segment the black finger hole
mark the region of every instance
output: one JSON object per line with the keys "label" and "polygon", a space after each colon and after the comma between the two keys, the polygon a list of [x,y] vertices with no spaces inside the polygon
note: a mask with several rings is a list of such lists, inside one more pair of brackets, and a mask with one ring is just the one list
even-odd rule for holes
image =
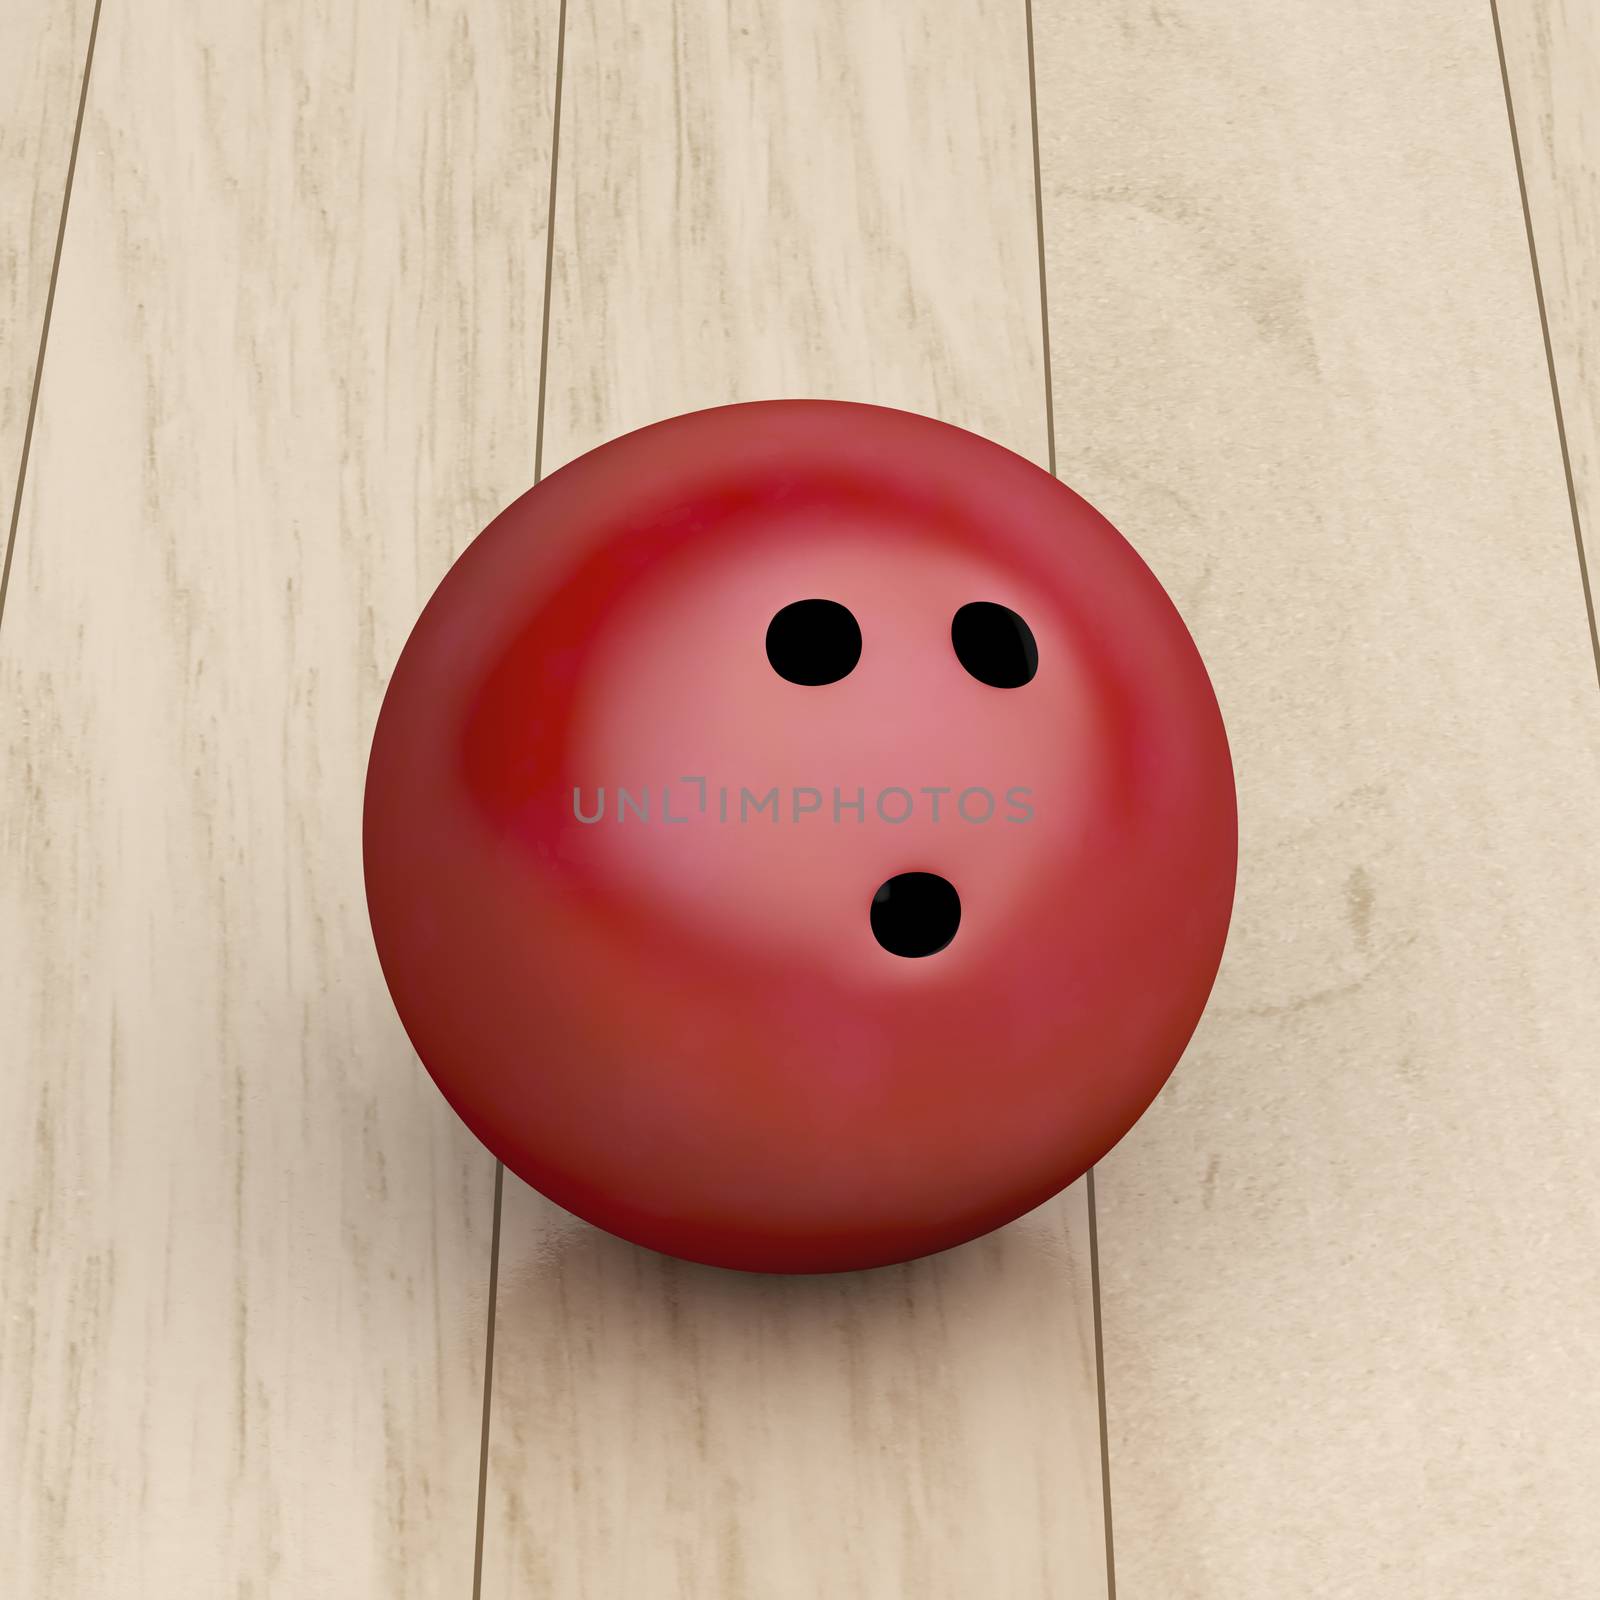
{"label": "black finger hole", "polygon": [[996,688],[1017,688],[1029,683],[1038,669],[1038,651],[1034,635],[1022,617],[1005,606],[990,602],[972,602],[961,607],[953,618],[951,632],[953,647],[963,667],[975,678]]}
{"label": "black finger hole", "polygon": [[813,598],[794,602],[779,610],[768,625],[765,650],[772,667],[784,679],[803,686],[818,686],[836,682],[848,675],[860,659],[863,638],[855,618],[845,606],[830,600]]}
{"label": "black finger hole", "polygon": [[892,954],[909,958],[929,956],[946,948],[954,938],[960,922],[961,910],[959,897],[953,885],[942,876],[923,872],[904,872],[889,879],[875,892],[870,907],[871,928],[880,945]]}

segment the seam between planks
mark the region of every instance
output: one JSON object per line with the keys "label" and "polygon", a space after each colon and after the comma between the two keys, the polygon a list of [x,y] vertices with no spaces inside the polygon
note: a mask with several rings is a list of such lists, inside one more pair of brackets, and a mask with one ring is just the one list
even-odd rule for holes
{"label": "seam between planks", "polygon": [[1032,0],[1025,0],[1025,13],[1034,197],[1035,204],[1041,326],[1044,368],[1044,397],[1048,468],[1052,476],[1057,475],[1057,464],[1046,265],[1044,217],[1032,7]]}
{"label": "seam between planks", "polygon": [[497,1158],[495,1163],[489,1283],[487,1301],[482,1419],[481,1427],[472,1591],[472,1600],[479,1600],[481,1592],[494,1350],[501,1228],[504,1166]]}
{"label": "seam between planks", "polygon": [[[493,1383],[493,1365],[501,1242],[504,1164],[496,1159],[490,1269],[486,1323],[483,1400],[471,1600],[481,1600]],[[546,401],[561,114],[564,77],[564,48],[568,0],[561,0],[558,16],[558,35],[552,117],[551,165],[548,188],[546,244],[535,433],[534,484],[541,480]]]}
{"label": "seam between planks", "polygon": [[564,69],[564,52],[567,0],[561,0],[559,15],[553,117],[551,168],[548,197],[545,274],[543,293],[534,468],[534,483],[538,484],[542,476],[550,324],[552,297],[560,131]]}
{"label": "seam between planks", "polygon": [[[1101,1469],[1107,1600],[1116,1600],[1114,1546],[1097,1215],[1094,1168],[1085,1177],[1090,1259],[1090,1277]],[[1035,208],[1048,465],[1051,476],[1057,476],[1057,454],[1053,396],[1053,376],[1049,324],[1048,291],[1032,0],[1024,0]]]}
{"label": "seam between planks", "polygon": [[86,50],[56,238],[25,425],[16,485],[3,561],[0,565],[0,622],[3,620],[35,423],[50,328],[89,87],[102,1],[95,0]]}
{"label": "seam between planks", "polygon": [[1497,0],[1489,1],[1514,163],[1558,439],[1597,682],[1600,683],[1600,633],[1597,622],[1555,359],[1517,124]]}

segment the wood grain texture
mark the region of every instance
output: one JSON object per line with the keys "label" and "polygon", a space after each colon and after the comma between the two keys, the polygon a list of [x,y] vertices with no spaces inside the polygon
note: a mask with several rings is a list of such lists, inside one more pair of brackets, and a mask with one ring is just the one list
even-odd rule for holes
{"label": "wood grain texture", "polygon": [[1600,525],[1600,10],[1586,0],[1501,0],[1499,11],[1507,80],[1516,120],[1530,222],[1536,242],[1554,368],[1559,388],[1576,511],[1587,551],[1591,590],[1595,583],[1595,531]]}
{"label": "wood grain texture", "polygon": [[8,0],[0,17],[0,528],[9,529],[53,258],[94,0]]}
{"label": "wood grain texture", "polygon": [[4,1017],[0,1184],[0,1592],[33,1600],[213,1596],[463,1596],[471,1585],[493,1163],[460,1127],[412,1057],[384,990],[366,925],[359,857],[360,783],[381,689],[411,621],[455,552],[528,479],[533,453],[554,6],[340,6],[317,0],[221,6],[154,0],[103,14],[0,656],[0,1017]]}
{"label": "wood grain texture", "polygon": [[1189,618],[1212,669],[1235,748],[1241,795],[1241,878],[1233,937],[1210,1013],[1167,1093],[1099,1171],[1100,1233],[1118,1591],[1121,1600],[1581,1595],[1600,1589],[1600,1399],[1592,1359],[1600,1318],[1600,1096],[1600,716],[1489,13],[1454,5],[1129,4],[1042,0],[1036,10],[1060,468],[1145,551]]}
{"label": "wood grain texture", "polygon": [[[483,1588],[486,1600],[639,1600],[919,1596],[919,1600],[1060,1600],[1106,1594],[1086,1219],[1082,1186],[992,1238],[896,1271],[774,1280],[688,1267],[640,1252],[575,1223],[508,1178],[502,1244]],[[638,7],[598,0],[569,12],[547,399],[547,467],[651,419],[718,402],[786,395],[842,396],[930,412],[1046,458],[1025,38],[1020,8],[987,0],[916,9],[882,0]]]}

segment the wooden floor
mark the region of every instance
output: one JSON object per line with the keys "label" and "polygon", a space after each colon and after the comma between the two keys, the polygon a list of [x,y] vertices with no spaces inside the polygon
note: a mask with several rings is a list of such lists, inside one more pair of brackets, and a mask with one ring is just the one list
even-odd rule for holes
{"label": "wooden floor", "polygon": [[[0,650],[0,1594],[35,1600],[441,1600],[1243,1600],[1574,1596],[1600,1592],[1600,683],[1580,532],[1600,524],[1600,15],[1587,0],[1349,0],[933,0],[407,0],[351,7],[327,0],[10,0],[0,21],[0,493],[10,521]],[[381,690],[414,617],[456,552],[535,475],[636,424],[724,400],[799,393],[876,400],[957,421],[1057,470],[1123,528],[1175,596],[1209,660],[1241,782],[1241,875],[1233,936],[1211,1009],[1170,1088],[1094,1178],[992,1238],[895,1271],[794,1281],[738,1277],[649,1257],[571,1220],[507,1176],[457,1124],[410,1053],[377,971],[360,888],[359,789]]]}

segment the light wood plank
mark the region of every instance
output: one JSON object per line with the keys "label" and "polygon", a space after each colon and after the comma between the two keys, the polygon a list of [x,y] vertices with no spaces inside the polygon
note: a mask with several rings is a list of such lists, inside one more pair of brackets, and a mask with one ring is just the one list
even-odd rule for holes
{"label": "light wood plank", "polygon": [[[577,1225],[508,1178],[502,1247],[483,1591],[496,1600],[918,1597],[922,1600],[1064,1600],[1106,1592],[1086,1223],[1082,1186],[990,1239],[899,1270],[829,1278],[767,1280],[672,1264]],[[636,425],[710,403],[779,395],[839,395],[927,411],[988,434],[1041,462],[1046,454],[1024,28],[1018,7],[986,0],[915,9],[884,0],[637,7],[599,0],[570,10],[548,387],[547,467]]]}
{"label": "light wood plank", "polygon": [[0,1016],[3,1020],[0,1330],[0,1592],[36,1600],[116,1596],[463,1596],[471,1586],[493,1163],[460,1127],[412,1057],[385,993],[365,921],[359,847],[364,758],[383,683],[412,620],[456,550],[528,480],[533,454],[555,6],[342,6],[319,0],[216,6],[153,0],[104,11],[0,659]]}
{"label": "light wood plank", "polygon": [[1501,0],[1499,11],[1508,84],[1515,113],[1530,218],[1536,242],[1554,367],[1558,381],[1575,504],[1588,558],[1590,587],[1595,585],[1594,531],[1600,524],[1600,11],[1587,0]]}
{"label": "light wood plank", "polygon": [[94,0],[8,0],[0,26],[0,528],[9,529],[52,264]]}
{"label": "light wood plank", "polygon": [[1600,1096],[1600,719],[1489,13],[1451,4],[1116,3],[1038,0],[1040,96],[1061,471],[1120,524],[1170,585],[1208,656],[1233,739],[1241,789],[1241,877],[1233,937],[1210,1014],[1165,1095],[1099,1172],[1100,1228],[1118,1592],[1122,1600],[1281,1600],[1282,1595],[1450,1597],[1592,1594],[1600,1583],[1600,1393],[1592,1369],[1600,1315]]}

